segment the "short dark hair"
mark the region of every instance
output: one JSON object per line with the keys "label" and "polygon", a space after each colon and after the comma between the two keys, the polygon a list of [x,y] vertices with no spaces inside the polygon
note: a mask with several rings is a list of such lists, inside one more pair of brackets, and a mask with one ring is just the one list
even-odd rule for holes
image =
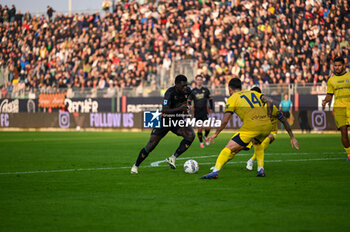
{"label": "short dark hair", "polygon": [[260,88],[257,86],[256,86],[252,88],[251,91],[255,91],[261,93],[262,92]]}
{"label": "short dark hair", "polygon": [[199,77],[201,77],[203,80],[203,76],[200,74],[199,74],[195,76],[195,80],[196,79]]}
{"label": "short dark hair", "polygon": [[181,75],[177,75],[175,79],[175,84],[178,84],[182,82],[182,81],[187,82],[187,77],[185,75],[179,74]]}
{"label": "short dark hair", "polygon": [[242,87],[242,84],[240,79],[236,78],[232,78],[229,83],[228,86],[232,89],[240,89],[241,91]]}
{"label": "short dark hair", "polygon": [[345,64],[344,58],[340,56],[338,56],[334,58],[334,63],[337,62],[342,62],[340,63]]}

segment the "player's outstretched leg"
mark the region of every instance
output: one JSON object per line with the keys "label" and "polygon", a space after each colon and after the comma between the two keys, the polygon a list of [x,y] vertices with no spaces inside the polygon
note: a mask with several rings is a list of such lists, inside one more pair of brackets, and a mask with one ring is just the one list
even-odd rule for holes
{"label": "player's outstretched leg", "polygon": [[220,153],[218,157],[216,162],[215,167],[212,172],[208,174],[201,177],[199,178],[204,179],[216,179],[218,178],[218,174],[219,172],[226,163],[230,160],[234,158],[235,154],[236,154],[245,146],[243,146],[232,140],[230,140],[226,146]]}
{"label": "player's outstretched leg", "polygon": [[138,174],[138,169],[142,162],[146,159],[149,154],[157,145],[162,138],[161,136],[151,135],[150,139],[146,146],[143,148],[141,150],[135,163],[132,167],[131,170],[131,174]]}
{"label": "player's outstretched leg", "polygon": [[218,178],[218,174],[219,172],[222,168],[229,160],[233,159],[236,154],[241,150],[249,144],[240,144],[236,141],[242,142],[239,133],[236,133],[219,155],[216,162],[215,167],[212,172],[206,175],[201,177],[201,179],[216,179]]}
{"label": "player's outstretched leg", "polygon": [[219,171],[222,169],[223,165],[233,158],[235,154],[236,153],[231,152],[231,151],[229,148],[225,147],[220,153],[218,157],[214,168],[213,171],[208,174],[201,177],[199,178],[202,179],[217,179]]}
{"label": "player's outstretched leg", "polygon": [[190,127],[186,127],[182,128],[179,128],[176,132],[176,134],[181,136],[185,138],[181,141],[179,146],[173,155],[167,158],[166,157],[166,161],[169,165],[171,169],[176,169],[176,158],[178,157],[188,149],[191,145],[195,137],[195,134],[192,128]]}

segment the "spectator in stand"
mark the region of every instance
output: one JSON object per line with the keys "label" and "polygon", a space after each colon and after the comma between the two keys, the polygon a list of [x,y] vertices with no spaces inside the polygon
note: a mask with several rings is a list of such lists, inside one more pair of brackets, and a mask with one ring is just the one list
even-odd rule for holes
{"label": "spectator in stand", "polygon": [[53,9],[51,6],[47,6],[47,13],[49,21],[50,23],[52,21],[52,17],[54,12],[56,11],[54,10]]}
{"label": "spectator in stand", "polygon": [[102,8],[105,12],[107,16],[107,12],[109,12],[110,11],[111,3],[109,0],[104,0],[102,4]]}
{"label": "spectator in stand", "polygon": [[15,5],[12,5],[12,6],[8,13],[9,15],[10,22],[14,22],[15,20],[16,13],[16,9]]}
{"label": "spectator in stand", "polygon": [[[187,58],[198,60],[198,69],[202,71],[205,77],[204,84],[217,89],[224,86],[231,77],[240,77],[245,85],[258,84],[279,84],[287,83],[319,85],[328,79],[332,67],[330,61],[337,55],[343,55],[349,71],[350,14],[348,1],[294,1],[286,0],[279,2],[265,0],[244,2],[235,1],[232,5],[225,2],[218,4],[213,1],[200,2],[168,0],[159,0],[157,5],[150,3],[140,5],[136,1],[126,2],[117,1],[113,14],[108,12],[102,19],[98,13],[66,15],[58,14],[53,21],[54,10],[48,6],[48,18],[31,16],[28,12],[23,16],[20,12],[16,14],[15,5],[9,9],[6,5],[0,8],[0,54],[3,58],[15,85],[19,74],[24,70],[24,81],[27,89],[51,86],[55,84],[62,88],[68,84],[75,88],[90,88],[96,83],[95,87],[108,88],[109,80],[113,80],[114,88],[129,87],[135,88],[142,83],[144,88],[150,86],[156,75],[170,68],[175,61]],[[98,84],[103,75],[105,84]]]}

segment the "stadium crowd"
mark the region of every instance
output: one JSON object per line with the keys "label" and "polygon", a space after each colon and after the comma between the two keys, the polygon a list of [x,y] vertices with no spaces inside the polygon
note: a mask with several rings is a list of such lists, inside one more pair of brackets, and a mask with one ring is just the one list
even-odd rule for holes
{"label": "stadium crowd", "polygon": [[103,15],[86,13],[69,15],[58,13],[50,17],[32,15],[27,11],[24,15],[14,7],[0,6],[0,68],[6,77],[1,93],[2,97],[15,89],[48,88],[112,88],[135,87],[155,83],[158,69],[169,70],[174,61],[186,59],[197,60],[198,70],[205,76],[205,84],[213,88],[218,88],[227,82],[232,77],[240,77],[245,84],[280,83],[325,83],[331,74],[332,68],[331,60],[337,55],[343,55],[348,66],[350,58],[350,17],[349,2],[345,0],[294,0],[260,0],[247,1],[243,0],[224,1],[196,0],[191,1],[179,0],[159,0],[157,5],[153,3],[140,4],[134,1],[119,1],[112,10]]}

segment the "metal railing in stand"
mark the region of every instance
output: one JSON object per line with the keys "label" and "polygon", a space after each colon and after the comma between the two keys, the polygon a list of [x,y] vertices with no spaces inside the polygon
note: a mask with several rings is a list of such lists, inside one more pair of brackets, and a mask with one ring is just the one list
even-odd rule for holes
{"label": "metal railing in stand", "polygon": [[[108,88],[58,88],[25,89],[25,83],[16,83],[9,92],[7,92],[6,98],[23,99],[37,99],[40,93],[67,93],[67,98],[110,98],[118,96],[137,97],[152,97],[163,96],[167,88],[161,88],[156,84],[144,87],[143,86],[119,88],[120,87]],[[296,94],[326,94],[326,87],[324,84],[316,85],[311,85],[307,84],[303,85],[287,84],[281,84],[275,85],[269,84],[265,84],[260,86],[263,93],[267,95],[282,95],[287,94],[290,96]],[[228,90],[227,86],[214,87],[208,86],[213,96],[228,96]],[[243,89],[249,89],[256,85],[243,85]]]}

